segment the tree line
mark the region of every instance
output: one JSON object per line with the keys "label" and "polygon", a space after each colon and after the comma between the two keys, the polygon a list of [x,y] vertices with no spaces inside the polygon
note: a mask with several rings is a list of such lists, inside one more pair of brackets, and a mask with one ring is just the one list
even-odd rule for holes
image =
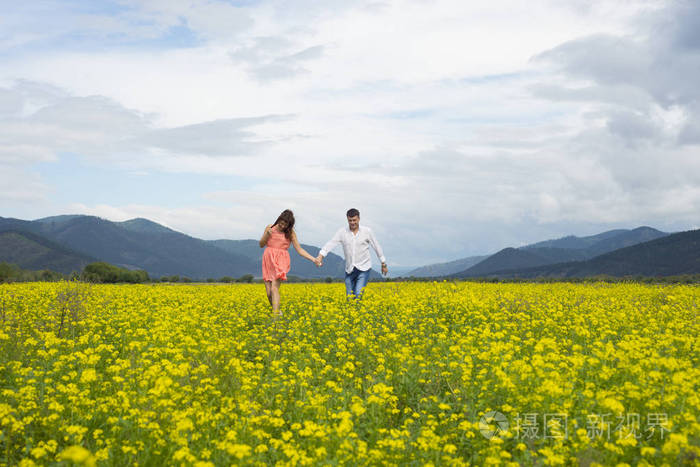
{"label": "tree line", "polygon": [[[70,274],[64,274],[49,270],[24,270],[14,264],[0,262],[0,283],[15,282],[22,282],[74,280],[93,283],[189,283],[196,282],[219,283],[260,283],[261,279],[257,279],[251,274],[245,274],[237,278],[226,276],[217,279],[195,280],[185,276],[171,275],[153,278],[144,270],[131,270],[104,262],[96,262],[86,265],[81,272],[74,272]],[[700,274],[685,274],[673,276],[648,276],[636,275],[620,276],[601,275],[586,277],[570,277],[566,278],[550,277],[522,278],[497,278],[493,277],[477,278],[412,277],[400,277],[388,279],[379,279],[378,282],[414,282],[437,281],[509,283],[542,283],[565,282],[573,283],[604,282],[612,283],[625,282],[672,284],[700,284]],[[323,282],[327,283],[342,282],[341,278],[303,278],[289,274],[287,282]]]}
{"label": "tree line", "polygon": [[[205,282],[202,280],[195,280],[185,276],[175,275],[165,275],[158,278],[152,277],[144,270],[131,270],[104,262],[96,262],[86,265],[81,272],[74,272],[70,274],[65,274],[49,270],[36,271],[23,269],[14,264],[0,262],[0,283],[15,282],[31,282],[40,281],[49,282],[65,280],[70,280],[94,283],[180,283]],[[226,276],[219,278],[207,278],[206,283],[247,283],[262,282],[251,274],[245,274],[237,278]],[[328,278],[311,280],[289,275],[288,282],[305,282],[309,281],[318,282],[335,282],[341,279]]]}

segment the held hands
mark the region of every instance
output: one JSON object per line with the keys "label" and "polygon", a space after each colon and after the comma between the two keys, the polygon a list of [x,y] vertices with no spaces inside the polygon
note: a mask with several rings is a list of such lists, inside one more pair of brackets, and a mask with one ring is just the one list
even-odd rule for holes
{"label": "held hands", "polygon": [[314,265],[315,263],[317,267],[321,267],[323,264],[323,256],[320,255],[320,254],[315,258],[313,259]]}
{"label": "held hands", "polygon": [[386,264],[384,263],[382,263],[381,267],[381,271],[384,276],[386,276],[388,273],[388,268]]}

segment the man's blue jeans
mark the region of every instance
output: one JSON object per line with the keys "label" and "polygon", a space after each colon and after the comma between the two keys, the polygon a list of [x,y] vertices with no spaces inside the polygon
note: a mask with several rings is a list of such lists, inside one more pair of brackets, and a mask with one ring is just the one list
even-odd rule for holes
{"label": "man's blue jeans", "polygon": [[366,271],[362,271],[354,267],[352,271],[349,273],[346,272],[345,277],[346,293],[348,296],[353,295],[358,298],[360,297],[363,289],[366,285],[369,279],[371,268]]}

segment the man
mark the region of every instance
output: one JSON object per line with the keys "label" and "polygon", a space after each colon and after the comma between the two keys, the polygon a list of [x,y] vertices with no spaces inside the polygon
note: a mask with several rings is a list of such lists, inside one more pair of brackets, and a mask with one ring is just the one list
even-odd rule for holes
{"label": "man", "polygon": [[342,244],[346,263],[345,268],[345,275],[346,295],[360,297],[363,289],[368,282],[371,268],[371,259],[369,247],[371,246],[381,261],[381,271],[383,275],[387,275],[388,271],[385,257],[379,244],[370,228],[359,225],[360,217],[359,211],[353,208],[348,210],[346,214],[349,227],[339,229],[330,241],[326,243],[320,251],[317,258],[318,264],[322,264],[323,259],[337,244]]}

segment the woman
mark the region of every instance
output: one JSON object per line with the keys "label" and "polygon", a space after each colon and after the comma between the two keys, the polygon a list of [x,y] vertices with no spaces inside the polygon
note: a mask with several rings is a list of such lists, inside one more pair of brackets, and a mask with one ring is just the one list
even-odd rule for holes
{"label": "woman", "polygon": [[299,255],[313,262],[318,265],[318,261],[302,248],[293,229],[295,221],[292,211],[287,209],[280,214],[274,224],[266,226],[264,233],[259,242],[260,248],[267,247],[264,251],[262,259],[262,274],[266,289],[267,296],[275,316],[280,316],[279,306],[280,302],[279,288],[282,281],[287,279],[287,274],[290,269],[290,257],[288,251],[291,242]]}

